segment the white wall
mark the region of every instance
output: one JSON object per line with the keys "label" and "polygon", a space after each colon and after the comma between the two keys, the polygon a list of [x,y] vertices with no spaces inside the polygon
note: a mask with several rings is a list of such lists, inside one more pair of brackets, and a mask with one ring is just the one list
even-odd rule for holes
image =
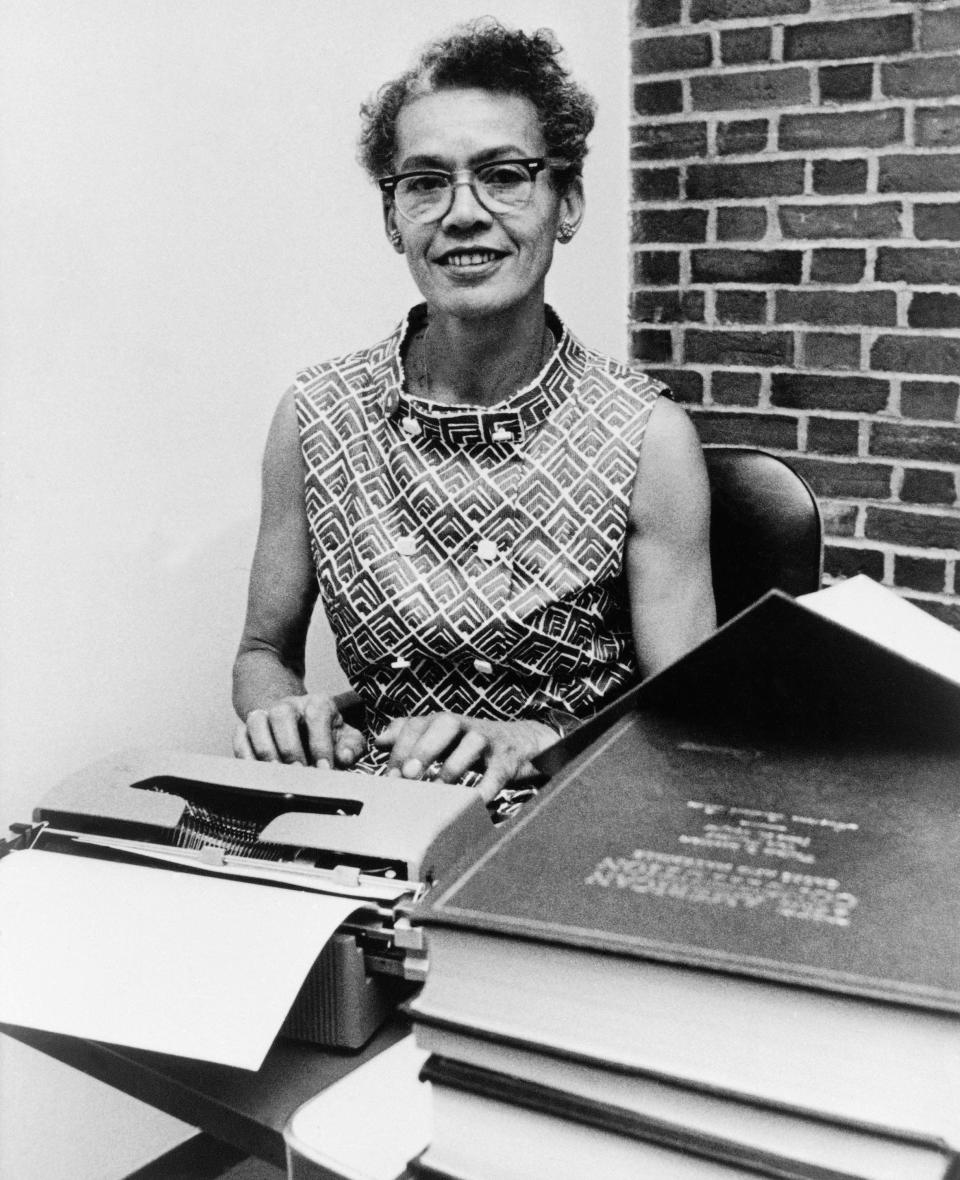
{"label": "white wall", "polygon": [[[627,290],[627,31],[626,0],[82,0],[12,0],[0,13],[0,264],[4,278],[0,311],[0,822],[24,819],[43,790],[78,765],[133,742],[226,753],[231,729],[229,670],[241,623],[258,503],[259,457],[273,405],[299,366],[372,341],[390,329],[417,294],[381,233],[378,198],[353,160],[358,101],[408,62],[415,46],[452,22],[489,11],[511,24],[554,27],[577,74],[602,104],[587,171],[588,220],[576,242],[559,252],[549,297],[587,342],[623,355]],[[121,1177],[188,1133],[187,1128],[3,1039],[0,1175],[26,1180]],[[314,679],[340,686],[320,628],[313,648],[328,670]]]}

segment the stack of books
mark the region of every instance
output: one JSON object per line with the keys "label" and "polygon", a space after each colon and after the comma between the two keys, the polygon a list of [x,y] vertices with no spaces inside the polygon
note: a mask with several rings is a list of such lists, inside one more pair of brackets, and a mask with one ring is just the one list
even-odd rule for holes
{"label": "stack of books", "polygon": [[579,741],[582,748],[488,850],[435,890],[414,916],[427,927],[430,961],[427,983],[410,1008],[432,1091],[432,1141],[411,1166],[413,1176],[479,1180],[618,1178],[661,1180],[855,1180],[958,1180],[960,1166],[960,634],[862,578],[799,601],[774,592],[608,713]]}

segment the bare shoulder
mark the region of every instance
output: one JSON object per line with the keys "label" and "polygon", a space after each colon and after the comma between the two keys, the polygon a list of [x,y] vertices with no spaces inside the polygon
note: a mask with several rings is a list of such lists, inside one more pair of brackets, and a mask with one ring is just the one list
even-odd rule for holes
{"label": "bare shoulder", "polygon": [[297,387],[292,385],[282,396],[275,410],[268,434],[263,457],[263,489],[265,498],[281,496],[284,500],[293,495],[298,498],[302,496],[304,464],[300,443],[296,401]]}
{"label": "bare shoulder", "polygon": [[641,450],[631,507],[631,515],[636,525],[646,517],[661,517],[666,508],[676,510],[683,502],[696,515],[702,512],[709,498],[706,468],[696,428],[684,409],[668,398],[660,397],[652,410]]}
{"label": "bare shoulder", "polygon": [[653,406],[645,434],[641,457],[642,461],[647,458],[654,462],[679,459],[685,456],[696,465],[702,461],[702,453],[698,435],[690,416],[682,407],[668,397],[661,396]]}

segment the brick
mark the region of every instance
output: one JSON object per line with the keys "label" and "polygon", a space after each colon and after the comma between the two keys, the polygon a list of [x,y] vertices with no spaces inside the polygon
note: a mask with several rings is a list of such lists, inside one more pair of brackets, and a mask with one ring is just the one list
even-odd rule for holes
{"label": "brick", "polygon": [[917,203],[914,207],[914,236],[919,240],[937,239],[942,240],[960,240],[960,203],[945,204],[933,203]]}
{"label": "brick", "polygon": [[869,539],[918,548],[955,549],[960,548],[960,517],[892,508],[868,506],[865,519],[865,536]]}
{"label": "brick", "polygon": [[951,49],[960,49],[960,9],[953,8],[947,10],[923,12],[920,18],[920,49],[929,52],[940,52]]}
{"label": "brick", "polygon": [[908,418],[930,419],[952,421],[957,417],[958,405],[960,401],[960,384],[939,382],[905,382],[901,388],[901,414]]}
{"label": "brick", "polygon": [[[869,450],[871,454],[909,459],[960,464],[960,427],[915,425],[898,422],[873,422],[871,426]],[[948,473],[952,482],[952,473]]]}
{"label": "brick", "polygon": [[698,372],[689,368],[679,369],[649,369],[645,371],[652,377],[668,386],[676,401],[689,404],[695,404],[703,401],[703,376]]}
{"label": "brick", "polygon": [[735,370],[731,371],[715,370],[711,377],[711,398],[716,404],[750,406],[757,405],[759,401],[761,382],[761,374]]}
{"label": "brick", "polygon": [[672,337],[669,330],[644,329],[631,332],[631,354],[632,358],[642,363],[647,362],[655,364],[670,363],[673,359]]}
{"label": "brick", "polygon": [[859,159],[851,160],[832,160],[827,159],[813,161],[813,188],[817,194],[864,193],[867,188],[867,161]]}
{"label": "brick", "polygon": [[636,114],[649,116],[664,115],[679,113],[683,110],[683,99],[682,86],[679,81],[660,82],[635,85],[633,91],[633,105]]}
{"label": "brick", "polygon": [[716,293],[716,320],[720,323],[761,324],[766,323],[766,294],[762,291],[722,290]]}
{"label": "brick", "polygon": [[707,152],[707,128],[704,122],[663,123],[644,123],[631,128],[631,158],[637,160],[680,159],[705,156]]}
{"label": "brick", "polygon": [[873,88],[873,63],[865,63],[835,67],[822,67],[818,74],[821,103],[836,103],[864,101],[871,99]]}
{"label": "brick", "polygon": [[688,169],[686,189],[687,197],[693,200],[709,200],[719,198],[746,198],[802,194],[804,186],[804,162],[800,160],[783,161],[742,164],[691,164]]}
{"label": "brick", "polygon": [[694,110],[734,110],[748,108],[775,108],[802,104],[810,102],[810,81],[807,69],[791,68],[703,75],[691,78],[691,94]]}
{"label": "brick", "polygon": [[819,504],[825,535],[838,538],[854,537],[856,530],[859,511],[856,506],[822,499]]}
{"label": "brick", "polygon": [[900,493],[900,499],[905,502],[929,504],[953,505],[956,501],[956,484],[953,472],[911,468],[905,471]]}
{"label": "brick", "polygon": [[960,284],[960,249],[946,248],[915,248],[881,247],[877,250],[876,279],[881,282],[904,282],[910,284]]}
{"label": "brick", "polygon": [[811,369],[844,370],[856,370],[860,368],[861,341],[858,333],[809,333],[804,336],[803,346],[805,367]]}
{"label": "brick", "polygon": [[956,629],[960,629],[960,602],[943,602],[922,599],[916,600],[907,598],[912,602],[927,613]]}
{"label": "brick", "polygon": [[913,27],[910,15],[869,19],[859,19],[803,23],[787,26],[784,31],[783,57],[785,61],[817,59],[842,59],[883,56],[907,52],[912,48]]}
{"label": "brick", "polygon": [[681,18],[681,0],[638,0],[634,12],[634,23],[639,26],[646,26],[653,27],[679,23]]}
{"label": "brick", "polygon": [[632,175],[633,200],[677,200],[680,195],[680,168],[665,168],[649,169],[635,168]]}
{"label": "brick", "polygon": [[697,249],[691,252],[691,278],[694,283],[762,283],[799,284],[801,280],[802,264],[802,255],[799,251],[767,250]]}
{"label": "brick", "polygon": [[879,500],[890,498],[892,467],[885,464],[878,464],[811,459],[793,456],[790,463],[810,484],[817,496],[849,498],[865,498]]}
{"label": "brick", "polygon": [[764,208],[752,206],[737,206],[735,207],[721,207],[717,209],[716,236],[718,241],[745,240],[757,241],[765,236],[767,227],[767,214]]}
{"label": "brick", "polygon": [[797,441],[797,422],[793,417],[771,415],[767,413],[711,412],[707,410],[698,410],[693,418],[703,443],[742,445],[785,450],[795,450]]}
{"label": "brick", "polygon": [[871,350],[870,368],[886,371],[953,376],[960,371],[960,339],[932,336],[898,336],[888,335],[879,337]]}
{"label": "brick", "polygon": [[920,328],[941,328],[960,327],[960,294],[928,293],[915,293],[911,298],[908,313],[908,326]]}
{"label": "brick", "polygon": [[702,322],[704,315],[704,297],[702,292],[655,289],[633,292],[630,310],[632,319],[646,323]]}
{"label": "brick", "polygon": [[833,292],[829,291],[778,291],[776,298],[776,321],[782,323],[807,323],[837,325],[862,325],[895,326],[897,322],[897,307],[896,294],[892,291]]}
{"label": "brick", "polygon": [[773,374],[771,386],[771,402],[772,406],[802,410],[821,409],[851,412],[878,413],[886,408],[889,398],[889,386],[885,380],[864,376],[828,376],[786,372]]}
{"label": "brick", "polygon": [[955,191],[960,188],[960,154],[950,155],[900,155],[882,156],[879,162],[878,191],[882,193],[899,192],[926,192]]}
{"label": "brick", "polygon": [[712,64],[712,50],[710,37],[704,34],[662,37],[644,37],[634,40],[632,47],[632,66],[634,75],[655,74],[706,68]]}
{"label": "brick", "polygon": [[633,271],[633,281],[635,285],[675,285],[679,283],[679,253],[674,251],[640,251],[634,254]]}
{"label": "brick", "polygon": [[724,64],[745,64],[771,60],[772,34],[770,28],[760,26],[722,31],[720,36],[721,48],[721,59]]}
{"label": "brick", "polygon": [[693,23],[708,20],[731,20],[770,17],[807,13],[810,9],[810,0],[692,0],[690,18]]}
{"label": "brick", "polygon": [[685,336],[684,359],[686,363],[699,363],[729,366],[767,367],[791,364],[793,359],[793,338],[791,333],[737,331],[708,331],[700,329],[689,329]]}
{"label": "brick", "polygon": [[782,116],[779,125],[778,145],[781,151],[820,151],[830,148],[878,148],[904,142],[904,112],[897,107],[880,110],[793,114]]}
{"label": "brick", "polygon": [[933,147],[960,146],[960,105],[938,107],[918,107],[915,112],[915,143],[920,147]]}
{"label": "brick", "polygon": [[807,451],[813,453],[857,455],[859,438],[859,421],[852,419],[845,419],[810,417],[807,426]]}
{"label": "brick", "polygon": [[881,89],[884,96],[900,98],[954,97],[960,92],[960,60],[954,55],[944,57],[915,59],[881,65]]}
{"label": "brick", "polygon": [[769,121],[765,119],[721,121],[717,129],[717,151],[719,155],[756,154],[766,150],[769,134]]}
{"label": "brick", "polygon": [[703,242],[706,238],[707,210],[695,209],[663,210],[659,209],[642,209],[633,214],[633,235],[632,240],[636,243],[662,243]]}
{"label": "brick", "polygon": [[898,587],[929,592],[941,592],[945,589],[946,579],[946,562],[942,559],[896,554],[894,558],[894,582]]}
{"label": "brick", "polygon": [[828,545],[824,546],[824,573],[832,577],[848,578],[859,574],[864,574],[878,581],[882,581],[884,570],[884,554],[882,550],[849,546]]}
{"label": "brick", "polygon": [[866,264],[866,252],[862,250],[837,248],[814,249],[811,260],[810,276],[811,282],[834,283],[857,283],[863,278]]}
{"label": "brick", "polygon": [[887,238],[900,236],[902,207],[899,201],[869,205],[841,205],[809,206],[791,205],[781,206],[778,213],[781,230],[784,236],[790,238]]}

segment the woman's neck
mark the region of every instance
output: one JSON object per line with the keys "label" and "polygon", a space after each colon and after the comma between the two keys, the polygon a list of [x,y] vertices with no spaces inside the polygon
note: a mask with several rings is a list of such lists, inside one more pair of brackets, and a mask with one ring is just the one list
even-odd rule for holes
{"label": "woman's neck", "polygon": [[426,327],[411,343],[407,361],[408,384],[416,394],[449,404],[495,405],[533,381],[542,368],[553,346],[553,338],[547,328],[544,305],[540,304],[524,313],[488,319],[464,319],[431,314]]}

